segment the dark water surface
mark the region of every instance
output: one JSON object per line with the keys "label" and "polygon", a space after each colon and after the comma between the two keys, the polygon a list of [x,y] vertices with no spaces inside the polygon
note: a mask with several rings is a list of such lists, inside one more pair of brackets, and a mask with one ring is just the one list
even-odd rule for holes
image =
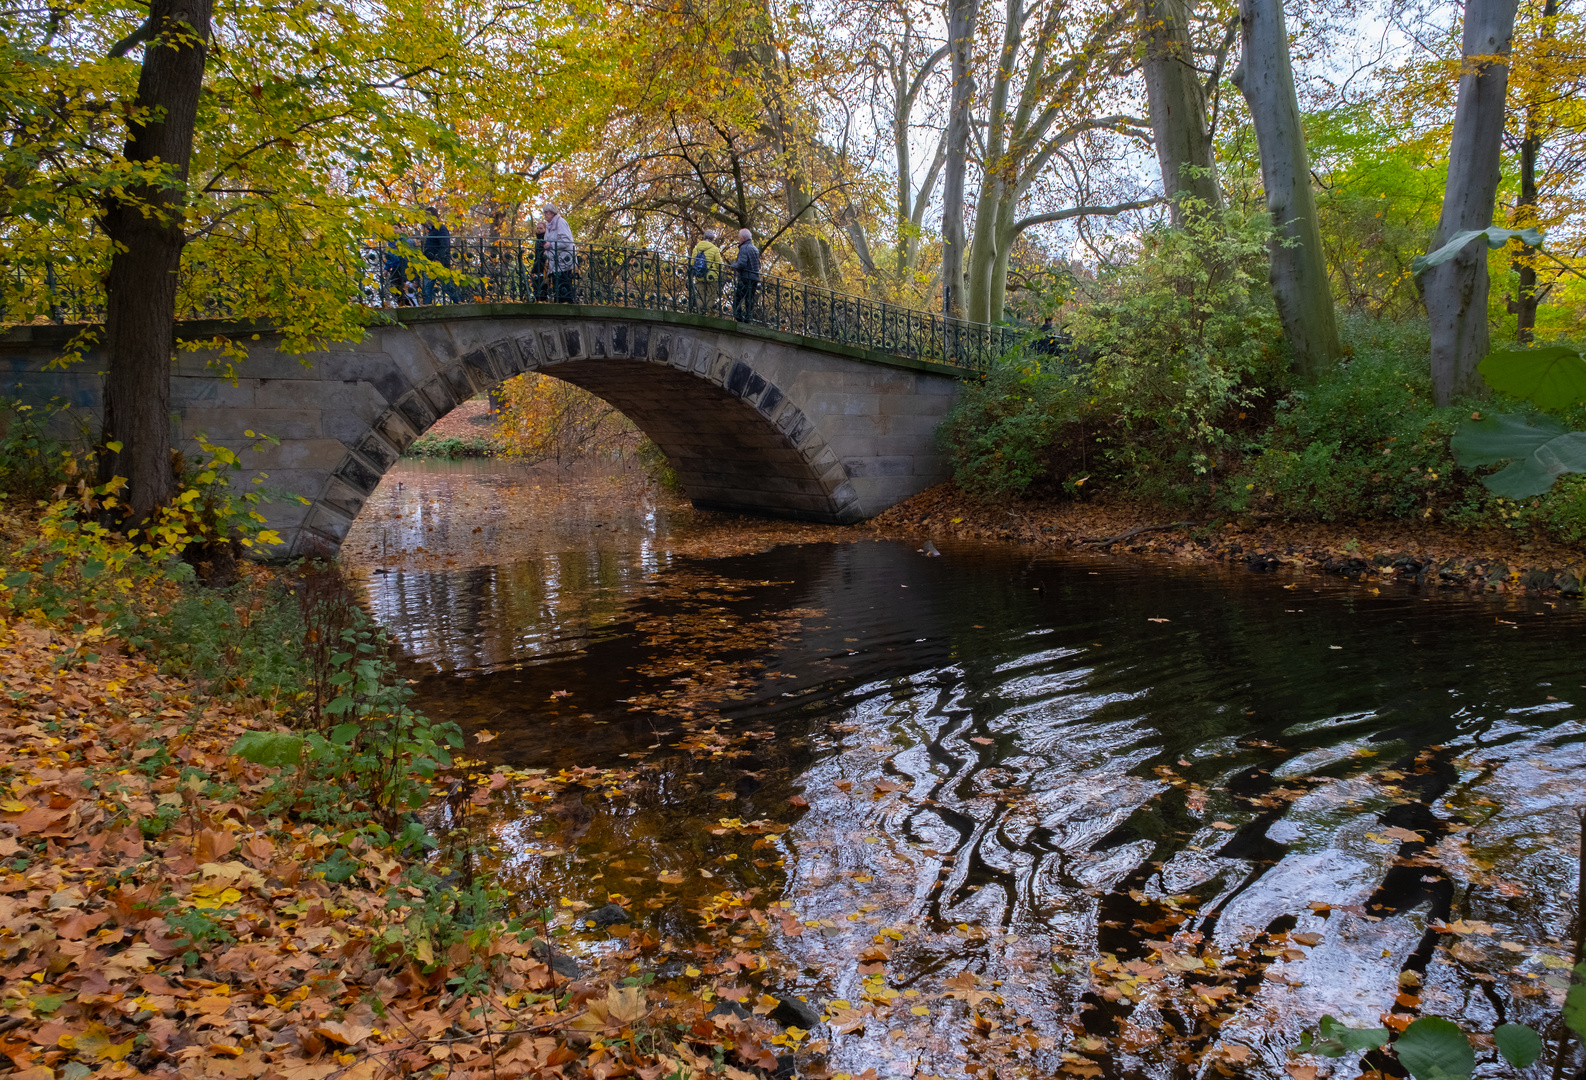
{"label": "dark water surface", "polygon": [[892,1075],[1197,1075],[1210,1066],[1281,1077],[1298,1032],[1325,1012],[1364,1026],[1388,1014],[1453,1016],[1484,1031],[1503,1020],[1550,1024],[1563,992],[1586,765],[1586,619],[1577,603],[1041,554],[1010,545],[948,545],[933,559],[898,541],[803,545],[720,559],[679,558],[649,534],[632,541],[457,571],[394,571],[369,577],[370,606],[406,649],[421,708],[497,737],[469,753],[518,770],[638,769],[630,782],[548,802],[502,798],[484,825],[500,877],[523,907],[618,899],[680,958],[659,972],[679,979],[710,897],[750,889],[790,918],[733,936],[779,957],[764,973],[706,972],[716,987],[799,993],[837,1019],[811,1036],[828,1043],[832,1071]]}

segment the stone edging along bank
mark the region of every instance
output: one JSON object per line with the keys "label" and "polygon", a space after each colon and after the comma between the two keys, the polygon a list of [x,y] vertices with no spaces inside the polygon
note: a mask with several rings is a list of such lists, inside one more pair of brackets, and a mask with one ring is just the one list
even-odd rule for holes
{"label": "stone edging along bank", "polygon": [[1028,543],[1079,552],[1147,554],[1187,560],[1242,564],[1255,572],[1288,568],[1362,579],[1377,577],[1479,591],[1515,591],[1579,597],[1586,586],[1586,547],[1532,539],[1505,529],[1467,530],[1403,521],[1312,523],[1243,519],[1196,520],[1194,512],[1175,511],[1146,503],[1029,501],[982,502],[949,483],[936,486],[872,519],[867,526],[883,533],[938,539],[990,539]]}

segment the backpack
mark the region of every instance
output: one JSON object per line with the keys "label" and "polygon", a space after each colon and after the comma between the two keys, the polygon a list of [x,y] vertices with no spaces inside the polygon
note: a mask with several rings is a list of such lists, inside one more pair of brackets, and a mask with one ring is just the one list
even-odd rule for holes
{"label": "backpack", "polygon": [[691,266],[690,272],[692,276],[699,279],[703,279],[707,276],[708,270],[707,258],[705,252],[701,251],[694,256]]}

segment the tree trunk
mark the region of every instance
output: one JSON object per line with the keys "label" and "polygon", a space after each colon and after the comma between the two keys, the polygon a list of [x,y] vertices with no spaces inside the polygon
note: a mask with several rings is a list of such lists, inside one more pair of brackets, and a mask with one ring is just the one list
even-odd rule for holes
{"label": "tree trunk", "polygon": [[[1515,209],[1513,226],[1522,229],[1536,225],[1539,195],[1536,177],[1536,167],[1544,139],[1542,125],[1540,93],[1533,87],[1525,107],[1524,132],[1519,154],[1520,192]],[[1537,289],[1536,252],[1522,243],[1512,259],[1518,278],[1517,298],[1513,309],[1517,317],[1517,341],[1528,344],[1534,341],[1536,316],[1539,299]],[[1557,0],[1544,0],[1541,36],[1547,40],[1552,40],[1558,9]]]}
{"label": "tree trunk", "polygon": [[120,443],[120,451],[104,453],[100,466],[103,479],[118,475],[129,481],[126,497],[136,521],[143,521],[173,496],[170,390],[177,280],[184,239],[186,184],[210,32],[212,0],[152,0],[137,97],[139,121],[135,120],[124,154],[131,163],[165,165],[163,183],[137,185],[107,199],[104,220],[106,232],[116,246],[107,280],[106,342],[109,361],[104,400],[103,441]]}
{"label": "tree trunk", "polygon": [[[1180,195],[1198,199],[1213,209],[1223,205],[1215,171],[1212,140],[1209,128],[1205,90],[1194,64],[1188,32],[1188,11],[1184,0],[1142,0],[1140,8],[1141,34],[1144,47],[1143,65],[1152,133],[1166,196],[1171,200]],[[1172,201],[1173,221],[1182,222],[1181,200]]]}
{"label": "tree trunk", "polygon": [[[1499,179],[1509,55],[1518,0],[1468,0],[1465,9],[1462,46],[1464,61],[1457,100],[1442,214],[1428,250],[1436,250],[1458,231],[1491,227]],[[1422,277],[1423,296],[1429,313],[1433,394],[1436,405],[1447,406],[1457,394],[1479,393],[1483,387],[1475,367],[1489,350],[1487,246],[1479,241],[1468,244],[1455,258],[1425,271]]]}
{"label": "tree trunk", "polygon": [[1276,306],[1294,351],[1295,364],[1302,373],[1314,376],[1327,368],[1340,354],[1334,307],[1320,239],[1306,147],[1294,83],[1281,0],[1240,0],[1243,59],[1234,77],[1249,105],[1256,132],[1266,199],[1276,232],[1272,246],[1270,278]]}
{"label": "tree trunk", "polygon": [[948,0],[948,29],[952,79],[946,161],[943,181],[944,193],[943,220],[943,311],[949,315],[961,315],[964,308],[964,263],[966,240],[964,216],[964,188],[971,130],[970,110],[974,87],[970,66],[979,0]]}

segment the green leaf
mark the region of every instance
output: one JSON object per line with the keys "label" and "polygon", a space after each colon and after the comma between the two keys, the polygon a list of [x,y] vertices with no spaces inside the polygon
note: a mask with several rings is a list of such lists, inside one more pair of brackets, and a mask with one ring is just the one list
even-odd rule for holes
{"label": "green leaf", "polygon": [[1462,423],[1451,441],[1451,447],[1460,465],[1467,468],[1527,457],[1553,439],[1566,433],[1567,429],[1550,418],[1513,413]]}
{"label": "green leaf", "polygon": [[1536,1061],[1542,1053],[1543,1045],[1540,1035],[1529,1026],[1518,1024],[1505,1024],[1497,1027],[1493,1033],[1496,1046],[1506,1061],[1518,1068],[1526,1068]]}
{"label": "green leaf", "polygon": [[359,733],[359,725],[352,723],[343,723],[334,727],[330,734],[330,741],[342,746],[350,745]]}
{"label": "green leaf", "polygon": [[1319,1026],[1319,1032],[1322,1038],[1335,1041],[1342,1045],[1346,1051],[1366,1052],[1377,1048],[1387,1043],[1391,1036],[1387,1028],[1348,1028],[1343,1026],[1331,1015],[1322,1016]]}
{"label": "green leaf", "polygon": [[1562,1011],[1563,1018],[1567,1026],[1579,1036],[1586,1039],[1586,985],[1577,983],[1569,987]]}
{"label": "green leaf", "polygon": [[304,741],[300,736],[276,732],[251,731],[243,734],[232,746],[231,753],[254,763],[269,766],[289,766],[298,764],[301,759]]}
{"label": "green leaf", "polygon": [[1586,432],[1571,432],[1553,439],[1539,448],[1529,457],[1483,479],[1482,483],[1497,495],[1516,500],[1527,498],[1547,492],[1559,475],[1586,472]]}
{"label": "green leaf", "polygon": [[1586,357],[1576,348],[1564,344],[1537,348],[1503,348],[1492,351],[1478,364],[1478,371],[1494,390],[1528,401],[1540,408],[1552,410],[1567,409],[1586,400]]}
{"label": "green leaf", "polygon": [[1446,1077],[1469,1077],[1475,1068],[1475,1054],[1467,1037],[1455,1023],[1440,1017],[1423,1017],[1410,1024],[1393,1045],[1400,1062],[1416,1080],[1430,1080],[1439,1075]]}
{"label": "green leaf", "polygon": [[1480,421],[1462,424],[1450,444],[1461,466],[1472,467],[1511,459],[1512,465],[1483,479],[1483,484],[1499,496],[1519,500],[1546,492],[1559,475],[1586,471],[1586,432],[1570,432],[1551,419],[1517,414],[1506,414]]}
{"label": "green leaf", "polygon": [[1457,233],[1445,244],[1435,251],[1415,258],[1411,264],[1412,275],[1418,277],[1426,270],[1453,259],[1472,241],[1480,236],[1485,236],[1488,248],[1495,249],[1502,247],[1511,239],[1518,239],[1528,246],[1539,247],[1543,244],[1543,235],[1535,226],[1522,230],[1514,230],[1495,226],[1480,230],[1463,230]]}

